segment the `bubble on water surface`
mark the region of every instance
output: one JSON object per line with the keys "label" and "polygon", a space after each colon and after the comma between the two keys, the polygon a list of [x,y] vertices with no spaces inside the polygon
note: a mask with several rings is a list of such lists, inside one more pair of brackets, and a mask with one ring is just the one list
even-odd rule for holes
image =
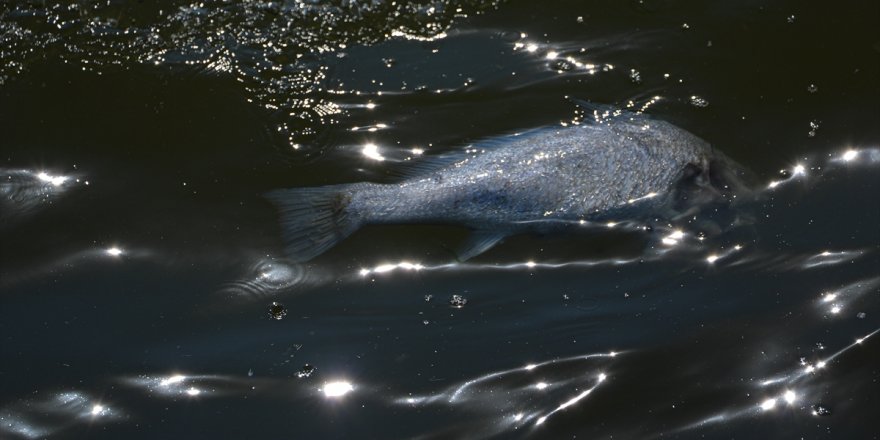
{"label": "bubble on water surface", "polygon": [[452,307],[457,308],[461,308],[465,306],[468,301],[464,296],[455,294],[450,298],[449,303]]}
{"label": "bubble on water surface", "polygon": [[287,315],[287,311],[284,305],[278,302],[272,302],[269,307],[268,314],[271,319],[277,320],[281,320]]}

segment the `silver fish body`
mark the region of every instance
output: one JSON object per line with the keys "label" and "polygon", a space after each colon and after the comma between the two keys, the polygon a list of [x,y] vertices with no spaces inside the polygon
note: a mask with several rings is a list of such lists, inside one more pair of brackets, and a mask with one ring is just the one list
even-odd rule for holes
{"label": "silver fish body", "polygon": [[269,195],[280,207],[288,252],[294,259],[305,260],[321,253],[364,224],[442,223],[464,225],[476,231],[475,237],[459,255],[464,260],[485,251],[505,236],[564,221],[595,220],[639,213],[653,213],[673,206],[683,195],[682,187],[706,188],[709,193],[717,194],[735,180],[735,164],[698,137],[669,123],[644,116],[626,114],[609,122],[539,129],[478,144],[450,157],[428,159],[426,168],[433,168],[392,184],[365,183],[284,190]]}

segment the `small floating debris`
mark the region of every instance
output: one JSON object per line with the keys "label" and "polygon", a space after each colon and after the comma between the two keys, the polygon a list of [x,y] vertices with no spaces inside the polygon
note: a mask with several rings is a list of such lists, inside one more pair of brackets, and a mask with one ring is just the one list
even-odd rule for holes
{"label": "small floating debris", "polygon": [[315,371],[316,369],[315,367],[309,364],[305,364],[296,374],[297,378],[307,378],[311,376]]}
{"label": "small floating debris", "polygon": [[810,130],[808,133],[808,137],[812,138],[815,137],[819,128],[819,121],[815,120],[811,120],[809,124],[810,126]]}
{"label": "small floating debris", "polygon": [[464,297],[461,295],[459,295],[455,294],[457,295],[452,295],[452,296],[449,301],[449,303],[452,307],[457,308],[461,308],[465,306],[467,304],[468,300]]}
{"label": "small floating debris", "polygon": [[578,66],[568,59],[556,59],[551,65],[551,69],[556,71],[558,73],[568,72],[573,70]]}
{"label": "small floating debris", "polygon": [[631,69],[629,77],[632,83],[636,84],[640,84],[642,81],[642,79],[639,71],[635,69]]}
{"label": "small floating debris", "polygon": [[426,295],[424,295],[424,301],[426,302],[430,302],[432,300],[433,296],[434,295],[428,294]]}
{"label": "small floating debris", "polygon": [[807,91],[812,94],[816,93],[818,91],[818,87],[814,84],[810,84],[807,88]]}
{"label": "small floating debris", "polygon": [[277,320],[281,320],[287,315],[287,311],[283,304],[276,302],[272,302],[269,307],[268,314],[271,319]]}
{"label": "small floating debris", "polygon": [[710,103],[706,99],[696,95],[694,95],[690,97],[690,104],[695,107],[702,108],[708,107]]}
{"label": "small floating debris", "polygon": [[826,406],[821,404],[817,404],[812,406],[812,414],[816,416],[828,416],[832,414],[832,411]]}

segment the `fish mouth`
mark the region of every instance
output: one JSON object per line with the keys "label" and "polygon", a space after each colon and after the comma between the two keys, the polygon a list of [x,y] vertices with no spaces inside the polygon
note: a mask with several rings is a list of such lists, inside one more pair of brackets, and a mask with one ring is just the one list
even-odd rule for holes
{"label": "fish mouth", "polygon": [[713,226],[706,228],[717,231],[725,230],[732,226],[742,223],[742,219],[748,217],[744,211],[746,201],[753,200],[755,192],[754,177],[750,171],[724,155],[717,153],[705,158],[698,163],[690,163],[685,166],[672,189],[666,211],[667,217],[674,221],[690,218],[696,218],[698,213],[702,223]]}
{"label": "fish mouth", "polygon": [[718,154],[709,161],[708,168],[708,177],[711,187],[716,189],[724,198],[731,202],[747,199],[755,193],[757,179],[753,173],[742,165],[723,155]]}

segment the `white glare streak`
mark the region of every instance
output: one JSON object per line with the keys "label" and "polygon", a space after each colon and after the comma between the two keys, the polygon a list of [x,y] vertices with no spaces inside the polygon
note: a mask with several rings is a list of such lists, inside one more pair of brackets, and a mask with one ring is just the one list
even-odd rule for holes
{"label": "white glare streak", "polygon": [[601,383],[604,379],[604,374],[599,376],[598,383],[592,387],[584,391],[567,401],[561,404],[556,408],[549,413],[541,417],[536,421],[536,425],[542,425],[546,419],[551,416],[557,412],[575,404],[587,396],[598,387],[599,383]]}
{"label": "white glare streak", "polygon": [[383,273],[388,272],[396,268],[397,266],[398,265],[390,264],[386,264],[375,267],[372,272],[379,273]]}
{"label": "white glare streak", "polygon": [[123,252],[122,250],[116,247],[112,247],[107,249],[105,251],[108,255],[116,257],[121,255]]}
{"label": "white glare streak", "polygon": [[711,264],[717,261],[720,257],[718,255],[712,254],[714,255],[711,255],[706,258],[707,262]]}
{"label": "white glare streak", "polygon": [[558,53],[554,51],[547,52],[546,59],[551,60],[555,59],[558,55]]}
{"label": "white glare streak", "polygon": [[413,271],[418,271],[426,268],[422,264],[403,261],[398,263],[388,263],[379,265],[371,269],[365,268],[360,269],[359,274],[363,277],[375,273],[385,273],[390,272],[396,269],[401,269]]}
{"label": "white glare streak", "polygon": [[830,312],[833,314],[838,314],[841,310],[842,309],[841,306],[837,305],[835,305],[831,308]]}
{"label": "white glare streak", "polygon": [[836,299],[837,295],[834,293],[828,293],[823,297],[823,301],[826,302],[830,302]]}
{"label": "white glare streak", "polygon": [[537,390],[542,390],[548,387],[548,384],[544,382],[540,382],[536,384],[535,383],[535,388],[539,389]]}
{"label": "white glare streak", "polygon": [[781,377],[764,380],[765,381],[761,382],[761,386],[766,386],[770,385],[784,381],[788,379],[788,376],[785,376]]}
{"label": "white glare streak", "polygon": [[362,154],[368,158],[379,161],[384,161],[385,159],[379,152],[377,145],[370,143],[367,144],[362,147]]}
{"label": "white glare streak", "polygon": [[535,52],[538,48],[537,44],[531,43],[526,46],[526,50],[529,52]]}
{"label": "white glare streak", "polygon": [[175,375],[170,377],[169,377],[160,381],[160,385],[163,386],[168,386],[174,384],[180,383],[186,379],[186,376],[180,375]]}
{"label": "white glare streak", "polygon": [[68,178],[64,176],[51,176],[44,172],[40,172],[37,176],[41,181],[53,184],[55,186],[61,186]]}
{"label": "white glare streak", "polygon": [[523,367],[500,371],[491,373],[466,382],[457,388],[451,395],[448,400],[450,403],[455,401],[465,390],[475,384],[484,382],[490,379],[503,376],[518,371],[530,371],[543,366],[551,364],[555,364],[577,360],[606,357],[606,356],[613,357],[612,355],[606,354],[589,354],[587,355],[581,355],[565,358],[546,361],[536,364],[529,364]]}
{"label": "white glare streak", "polygon": [[202,391],[194,387],[192,387],[188,389],[187,388],[186,393],[190,396],[196,396],[200,394],[201,392]]}
{"label": "white glare streak", "polygon": [[855,159],[858,154],[858,151],[854,150],[847,150],[842,156],[842,160],[846,162],[849,162]]}
{"label": "white glare streak", "polygon": [[374,268],[360,268],[357,272],[361,277],[365,277],[374,273],[391,271],[397,269],[421,271],[468,270],[520,270],[524,268],[532,269],[536,268],[557,269],[571,267],[591,267],[601,265],[620,265],[634,263],[637,259],[629,260],[609,260],[605,261],[599,260],[593,261],[587,260],[556,263],[541,263],[533,261],[529,261],[520,263],[504,264],[476,264],[448,263],[431,266],[427,266],[417,263],[412,263],[410,266],[404,263],[390,264],[382,264]]}
{"label": "white glare streak", "polygon": [[591,393],[595,388],[595,387],[588,389],[569,400],[560,405],[555,411],[551,412],[551,414],[556,411],[564,409],[570,406],[575,404]]}
{"label": "white glare streak", "polygon": [[804,165],[799,164],[794,167],[793,172],[793,176],[804,175],[806,174],[806,170]]}
{"label": "white glare streak", "polygon": [[101,405],[100,404],[96,404],[92,407],[91,411],[91,415],[96,416],[102,414],[105,408]]}
{"label": "white glare streak", "polygon": [[662,239],[662,243],[666,245],[672,246],[678,244],[679,240],[684,239],[684,232],[680,230],[674,230],[671,234],[667,236]]}
{"label": "white glare streak", "polygon": [[370,102],[366,104],[366,108],[369,109],[374,109],[376,106],[376,104]]}
{"label": "white glare streak", "polygon": [[627,200],[629,204],[631,204],[647,199],[649,199],[657,196],[657,193],[653,192],[652,192],[643,196]]}
{"label": "white glare streak", "polygon": [[[819,370],[827,366],[827,363],[853,348],[858,346],[868,338],[880,333],[880,328],[879,328],[855,340],[855,342],[842,348],[830,356],[814,364],[806,364],[802,361],[803,369],[778,377],[762,381],[761,385],[766,386],[782,382],[792,385],[796,383],[808,375],[813,374],[817,374]],[[799,401],[804,399],[795,390],[788,388],[781,392],[777,397],[768,398],[756,406],[758,409],[764,411],[769,411],[773,409],[781,402],[785,402],[790,405],[794,405]],[[743,409],[735,412],[731,412],[720,414],[684,428],[689,429],[702,426],[707,423],[728,420],[749,414],[753,414],[752,409]],[[817,415],[815,411],[812,414]]]}
{"label": "white glare streak", "polygon": [[350,392],[354,389],[350,382],[344,381],[338,381],[334,382],[325,383],[324,386],[323,391],[326,397],[332,398],[344,396],[346,394]]}

